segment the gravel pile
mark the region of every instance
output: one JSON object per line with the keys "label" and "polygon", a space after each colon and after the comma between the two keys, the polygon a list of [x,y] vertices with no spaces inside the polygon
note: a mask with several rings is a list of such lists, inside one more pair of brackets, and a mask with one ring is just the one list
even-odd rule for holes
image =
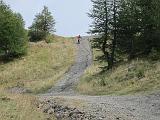
{"label": "gravel pile", "polygon": [[[44,101],[39,104],[38,107],[40,109],[45,113],[47,113],[51,118],[54,115],[57,119],[58,120],[93,120],[95,117],[79,110],[76,108],[71,108],[67,106],[61,105],[59,105],[56,101],[52,100],[53,101],[49,100],[46,100],[48,101]],[[50,119],[49,116],[48,119]]]}

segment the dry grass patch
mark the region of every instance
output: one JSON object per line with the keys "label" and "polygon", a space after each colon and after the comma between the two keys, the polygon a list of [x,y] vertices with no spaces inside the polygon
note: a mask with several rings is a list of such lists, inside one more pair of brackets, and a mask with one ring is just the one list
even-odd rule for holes
{"label": "dry grass patch", "polygon": [[36,106],[37,102],[36,98],[34,96],[24,95],[18,95],[14,94],[14,95],[6,93],[3,93],[3,95],[1,91],[0,98],[0,119],[3,120],[45,120],[47,116],[43,114],[42,113],[40,110],[38,110]]}

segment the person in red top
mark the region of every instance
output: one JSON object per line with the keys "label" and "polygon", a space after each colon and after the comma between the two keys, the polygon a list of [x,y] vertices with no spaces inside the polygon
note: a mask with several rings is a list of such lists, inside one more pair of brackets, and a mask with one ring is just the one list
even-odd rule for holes
{"label": "person in red top", "polygon": [[79,35],[77,36],[78,44],[80,44],[80,42],[81,36]]}

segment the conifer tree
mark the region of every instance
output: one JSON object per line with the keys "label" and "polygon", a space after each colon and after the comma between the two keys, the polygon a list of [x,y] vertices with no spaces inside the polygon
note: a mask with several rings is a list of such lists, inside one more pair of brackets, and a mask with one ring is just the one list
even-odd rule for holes
{"label": "conifer tree", "polygon": [[47,35],[51,33],[54,33],[55,31],[55,21],[52,15],[51,16],[51,12],[49,12],[48,7],[44,6],[44,8],[41,13],[39,13],[36,15],[31,27],[28,29],[30,29],[29,36],[32,38],[29,38],[33,41],[36,41],[44,39],[46,39]]}
{"label": "conifer tree", "polygon": [[94,47],[100,48],[104,54],[106,61],[107,59],[108,65],[108,69],[110,69],[113,67],[115,58],[115,51],[116,45],[117,39],[116,41],[117,31],[116,27],[117,25],[117,21],[118,1],[114,0],[92,0],[93,5],[93,9],[92,10],[90,14],[89,12],[89,18],[90,16],[93,20],[93,24],[92,22],[90,33],[91,33],[98,36],[94,39]]}

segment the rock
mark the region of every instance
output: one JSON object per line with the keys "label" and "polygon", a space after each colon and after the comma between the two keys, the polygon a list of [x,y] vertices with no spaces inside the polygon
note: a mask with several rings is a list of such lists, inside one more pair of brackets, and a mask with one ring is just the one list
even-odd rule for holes
{"label": "rock", "polygon": [[61,117],[61,115],[59,114],[57,114],[55,115],[57,119],[60,119]]}
{"label": "rock", "polygon": [[57,119],[58,120],[63,120],[61,119],[70,120],[92,120],[93,116],[92,118],[92,115],[88,115],[84,112],[81,111],[76,108],[71,108],[67,106],[60,105],[54,101],[48,100],[44,101],[46,102],[41,102],[38,106],[38,108],[42,109],[44,113],[47,113],[50,117],[53,113]]}
{"label": "rock", "polygon": [[43,107],[43,104],[39,104],[38,107],[40,109],[44,108]]}
{"label": "rock", "polygon": [[50,120],[52,119],[48,116],[47,115],[46,120]]}
{"label": "rock", "polygon": [[3,97],[1,98],[0,99],[0,100],[5,101],[10,101],[11,99],[7,97]]}
{"label": "rock", "polygon": [[48,105],[45,105],[43,109],[43,112],[45,113],[49,112],[47,111],[52,107]]}
{"label": "rock", "polygon": [[99,120],[103,120],[103,118],[99,117]]}
{"label": "rock", "polygon": [[120,120],[120,117],[117,117],[116,120]]}
{"label": "rock", "polygon": [[48,112],[48,114],[54,114],[54,110],[53,109],[49,109]]}

